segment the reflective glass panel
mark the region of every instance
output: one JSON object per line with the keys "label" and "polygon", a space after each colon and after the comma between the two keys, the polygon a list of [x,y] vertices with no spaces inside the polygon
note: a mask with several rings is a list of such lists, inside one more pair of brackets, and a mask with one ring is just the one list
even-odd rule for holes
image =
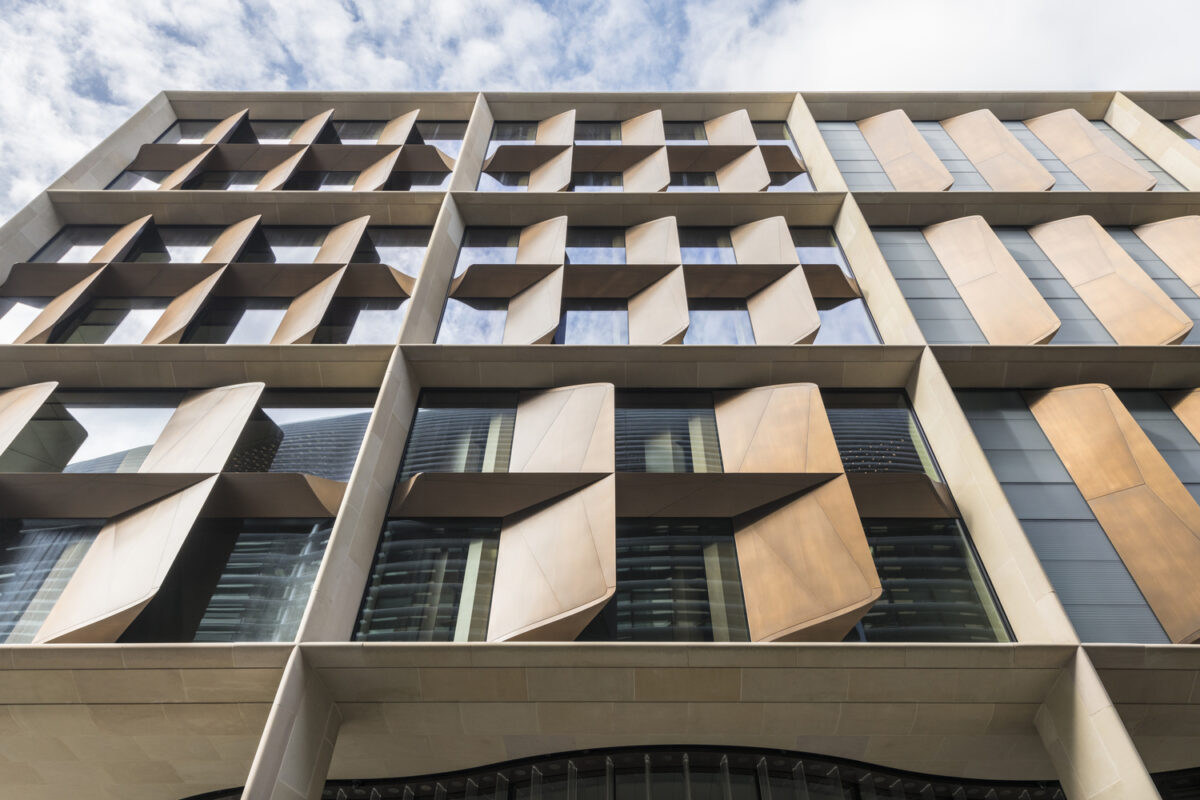
{"label": "reflective glass panel", "polygon": [[61,229],[59,233],[32,258],[31,262],[76,263],[88,263],[119,229],[118,226],[89,226],[69,225]]}
{"label": "reflective glass panel", "polygon": [[573,140],[578,144],[619,144],[621,140],[621,123],[606,121],[599,122],[585,121],[576,121]]}
{"label": "reflective glass panel", "polygon": [[499,192],[516,191],[526,191],[528,186],[529,173],[521,172],[486,172],[481,172],[477,187],[477,191],[495,191]]}
{"label": "reflective glass panel", "polygon": [[507,472],[516,412],[517,397],[515,392],[432,391],[422,394],[409,436],[398,480],[403,481],[419,472]]}
{"label": "reflective glass panel", "polygon": [[197,176],[187,181],[181,188],[189,190],[254,191],[267,171],[242,171],[204,171]]}
{"label": "reflective glass panel", "polygon": [[201,263],[224,229],[220,226],[153,226],[140,236],[134,246],[124,260],[131,262],[154,262]]}
{"label": "reflective glass panel", "polygon": [[536,137],[538,123],[534,121],[525,122],[521,121],[496,121],[493,126],[492,133],[484,159],[492,156],[501,145],[516,145],[533,144]]}
{"label": "reflective glass panel", "polygon": [[517,253],[521,230],[517,228],[493,228],[471,227],[466,230],[457,258],[454,275],[459,277],[471,264],[516,264]]}
{"label": "reflective glass panel", "polygon": [[500,527],[499,520],[477,519],[395,519],[386,521],[363,599],[355,640],[363,641],[481,641],[485,639],[497,556]]}
{"label": "reflective glass panel", "polygon": [[706,144],[707,138],[703,122],[692,122],[664,121],[664,130],[666,142],[673,145]]}
{"label": "reflective glass panel", "polygon": [[708,345],[737,345],[754,344],[754,337],[745,300],[737,299],[689,298],[689,326],[683,340],[683,344]]}
{"label": "reflective glass panel", "polygon": [[0,519],[0,644],[30,644],[89,548],[105,521],[84,519]]}
{"label": "reflective glass panel", "polygon": [[457,158],[460,153],[467,126],[467,122],[459,121],[428,121],[418,120],[415,126],[415,130],[423,143],[437,148],[448,155]]}
{"label": "reflective glass panel", "polygon": [[252,236],[237,260],[241,262],[264,263],[313,263],[320,250],[328,232],[326,227],[300,227],[264,226],[257,232],[262,235]]}
{"label": "reflective glass panel", "polygon": [[41,312],[48,303],[51,298],[7,297],[0,297],[0,344],[12,344],[17,338]]}
{"label": "reflective glass panel", "polygon": [[621,228],[568,227],[566,242],[566,253],[567,263],[576,264],[626,264],[625,237],[625,230]]}
{"label": "reflective glass panel", "polygon": [[359,176],[359,172],[353,171],[304,171],[295,173],[287,182],[283,188],[287,190],[328,191],[351,191]]}
{"label": "reflective glass panel", "polygon": [[843,299],[819,298],[815,300],[821,325],[813,344],[822,345],[847,344],[877,344],[881,342],[864,301],[859,298]]}
{"label": "reflective glass panel", "polygon": [[616,469],[623,472],[645,472],[718,473],[723,471],[712,397],[708,392],[618,392],[616,408]]}
{"label": "reflective glass panel", "polygon": [[790,228],[791,234],[798,258],[801,264],[836,264],[848,277],[853,277],[852,271],[832,230],[828,228]]}
{"label": "reflective glass panel", "polygon": [[170,298],[138,297],[132,298],[110,297],[99,297],[57,325],[50,338],[51,343],[62,344],[139,344],[151,330],[170,302]]}
{"label": "reflective glass panel", "polygon": [[365,298],[337,297],[331,302],[312,340],[312,344],[396,344],[409,299],[400,297],[369,297]]}
{"label": "reflective glass panel", "polygon": [[430,229],[422,227],[368,227],[363,245],[361,245],[353,260],[371,263],[383,263],[395,268],[408,276],[415,277],[419,276],[430,234]]}
{"label": "reflective glass panel", "polygon": [[272,392],[263,395],[259,408],[254,411],[225,468],[229,472],[302,473],[344,482],[349,479],[370,417],[374,398],[371,393],[349,392]]}
{"label": "reflective glass panel", "polygon": [[298,120],[255,120],[250,120],[250,126],[256,137],[259,144],[288,144],[302,123]]}
{"label": "reflective glass panel", "polygon": [[436,339],[437,344],[502,344],[508,302],[502,299],[484,298],[448,298]]}
{"label": "reflective glass panel", "polygon": [[770,182],[766,191],[814,191],[815,187],[808,173],[804,172],[769,172]]}
{"label": "reflective glass panel", "polygon": [[678,231],[683,264],[736,264],[736,258],[728,228],[714,228],[680,227]]}
{"label": "reflective glass panel", "polygon": [[793,138],[789,127],[785,121],[753,121],[752,126],[759,145],[776,146],[787,146],[799,158],[800,152]]}
{"label": "reflective glass panel", "polygon": [[371,145],[376,144],[387,123],[382,121],[334,120],[333,125],[341,144],[354,145],[360,144]]}
{"label": "reflective glass panel", "polygon": [[112,190],[156,190],[165,178],[171,173],[167,170],[125,170],[105,188]]}
{"label": "reflective glass panel", "polygon": [[185,344],[266,344],[270,342],[291,301],[287,298],[262,297],[258,298],[218,297],[209,300],[189,326],[182,339]]}
{"label": "reflective glass panel", "polygon": [[177,120],[162,134],[155,141],[156,143],[173,144],[194,144],[201,143],[206,135],[218,124],[219,120]]}
{"label": "reflective glass panel", "polygon": [[621,191],[623,183],[622,172],[578,172],[572,174],[572,191],[583,192]]}
{"label": "reflective glass panel", "polygon": [[941,482],[941,477],[916,418],[903,395],[893,392],[823,392],[822,396],[845,472],[890,473],[925,473],[932,481]]}
{"label": "reflective glass panel", "polygon": [[719,191],[715,172],[677,172],[671,171],[670,176],[670,181],[667,187],[666,191],[670,192],[685,191],[697,192],[702,191],[709,191],[714,192]]}
{"label": "reflective glass panel", "polygon": [[384,185],[383,189],[389,191],[433,191],[442,190],[448,187],[452,176],[449,171],[409,171],[401,170],[392,173]]}
{"label": "reflective glass panel", "polygon": [[625,300],[609,299],[564,299],[560,324],[554,338],[554,343],[572,345],[611,345],[628,343],[628,315]]}

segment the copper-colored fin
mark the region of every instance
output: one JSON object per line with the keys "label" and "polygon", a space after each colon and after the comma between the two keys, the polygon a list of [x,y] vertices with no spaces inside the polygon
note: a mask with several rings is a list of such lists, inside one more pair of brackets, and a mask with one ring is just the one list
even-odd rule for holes
{"label": "copper-colored fin", "polygon": [[160,191],[177,189],[201,172],[205,163],[215,150],[215,146],[211,146],[171,172],[156,188]]}
{"label": "copper-colored fin", "polygon": [[746,109],[740,109],[704,122],[704,125],[708,145],[757,146],[757,140],[750,117]]}
{"label": "copper-colored fin", "polygon": [[562,265],[565,260],[565,248],[568,220],[567,216],[559,216],[528,226],[521,231],[516,256],[516,264],[541,264]]}
{"label": "copper-colored fin", "polygon": [[670,169],[665,146],[657,149],[646,157],[624,170],[622,177],[622,191],[627,192],[645,192],[649,193],[665,191],[670,182]]}
{"label": "copper-colored fin", "polygon": [[557,192],[566,189],[570,183],[572,174],[573,147],[568,146],[562,151],[531,171],[529,177],[528,192]]}
{"label": "copper-colored fin", "polygon": [[770,183],[770,176],[760,147],[756,146],[716,169],[715,175],[719,190],[725,192],[757,192],[765,190]]}
{"label": "copper-colored fin", "polygon": [[670,216],[657,219],[628,228],[625,234],[626,264],[682,264],[676,217]]}
{"label": "copper-colored fin", "polygon": [[956,518],[961,515],[945,483],[931,479],[926,473],[867,473],[855,472],[847,475],[861,518]]}
{"label": "copper-colored fin", "polygon": [[794,383],[714,394],[714,407],[724,472],[806,472],[841,473],[843,468],[818,387],[811,383]]}
{"label": "copper-colored fin", "polygon": [[403,148],[397,147],[395,149],[368,167],[360,173],[353,186],[352,191],[376,191],[382,189],[391,175]]}
{"label": "copper-colored fin", "polygon": [[799,260],[786,219],[781,216],[774,216],[735,227],[731,230],[730,235],[737,264],[775,264],[798,265]]}
{"label": "copper-colored fin", "polygon": [[333,227],[327,234],[319,250],[314,259],[314,263],[321,264],[335,264],[342,265],[347,264],[352,260],[370,221],[370,216],[363,216]]}
{"label": "copper-colored fin", "polygon": [[57,382],[52,381],[18,387],[0,392],[0,454],[4,453],[14,442],[25,427],[58,386]]}
{"label": "copper-colored fin", "polygon": [[335,272],[295,298],[289,306],[270,341],[272,345],[291,344],[306,344],[310,343],[335,294],[348,268],[343,266]]}
{"label": "copper-colored fin", "polygon": [[503,344],[547,344],[551,342],[558,326],[560,317],[564,268],[560,266],[549,275],[512,298],[509,303],[503,337]]}
{"label": "copper-colored fin", "polygon": [[281,189],[295,172],[309,151],[309,147],[304,147],[285,159],[285,160],[268,171],[256,186],[254,191],[272,191]]}
{"label": "copper-colored fin", "polygon": [[202,260],[202,263],[213,263],[226,264],[234,261],[238,257],[261,220],[262,215],[258,214],[231,225],[222,232]]}
{"label": "copper-colored fin", "polygon": [[611,383],[593,383],[522,393],[516,411],[509,462],[509,473],[587,472],[604,473],[615,471],[615,388]]}
{"label": "copper-colored fin", "polygon": [[1028,128],[1092,191],[1147,191],[1153,188],[1156,182],[1155,178],[1076,110],[1068,108],[1024,121]]}
{"label": "copper-colored fin", "polygon": [[999,345],[1022,345],[1043,344],[1049,341],[1062,325],[1059,319],[982,216],[970,216],[933,225],[923,230],[926,239],[956,289],[990,344]]}
{"label": "copper-colored fin", "polygon": [[576,116],[576,111],[572,109],[538,122],[534,144],[539,145],[561,145],[568,146],[574,144],[574,136]]}
{"label": "copper-colored fin", "polygon": [[689,325],[689,311],[683,266],[679,266],[628,300],[628,344],[636,345],[681,344]]}
{"label": "copper-colored fin", "polygon": [[796,266],[781,278],[770,284],[747,299],[747,306],[756,344],[763,345],[782,345],[811,344],[816,337],[821,323],[820,317],[803,268]]}
{"label": "copper-colored fin", "polygon": [[1196,591],[1195,565],[1200,562],[1200,507],[1135,420],[1108,386],[1086,383],[1027,395],[1030,409],[1170,639],[1177,643],[1190,643],[1200,639],[1200,592]]}
{"label": "copper-colored fin", "polygon": [[240,126],[248,122],[249,114],[249,109],[242,109],[218,123],[202,140],[201,144],[210,145],[220,144],[229,141]]}
{"label": "copper-colored fin", "polygon": [[89,263],[98,264],[108,263],[122,260],[129,252],[137,240],[152,223],[152,215],[145,215],[125,225],[112,235],[103,247],[90,259]]}
{"label": "copper-colored fin", "polygon": [[250,382],[201,391],[186,398],[174,412],[138,471],[142,473],[164,472],[171,473],[195,472],[216,473],[224,468],[265,386],[262,382]]}
{"label": "copper-colored fin", "polygon": [[1174,122],[1185,131],[1195,137],[1200,138],[1200,114],[1176,120]]}
{"label": "copper-colored fin", "polygon": [[386,124],[377,141],[378,145],[402,145],[406,143],[415,125],[421,109],[415,109],[391,120]]}
{"label": "copper-colored fin", "polygon": [[157,594],[218,478],[212,476],[188,488],[129,514],[110,521],[103,527],[34,637],[34,643],[115,642],[129,625]]}
{"label": "copper-colored fin", "polygon": [[1178,277],[1194,291],[1200,293],[1200,216],[1190,215],[1159,222],[1151,223],[1134,228],[1134,232]]}
{"label": "copper-colored fin", "polygon": [[330,121],[335,109],[329,109],[305,121],[295,132],[288,143],[295,145],[310,145],[316,143],[321,134]]}
{"label": "copper-colored fin", "polygon": [[990,110],[985,108],[959,115],[942,121],[941,126],[993,189],[999,191],[1048,191],[1055,183],[1054,177],[1016,138]]}
{"label": "copper-colored fin", "polygon": [[[484,517],[493,518],[510,516],[542,504],[593,483],[605,475],[598,473],[559,472],[520,473],[488,472],[484,473],[418,473],[396,486],[388,512],[393,517],[443,516],[447,508],[453,508],[455,516],[473,518]],[[4,476],[0,476],[1,489]]]}
{"label": "copper-colored fin", "polygon": [[662,147],[666,143],[662,112],[660,108],[622,122],[621,127],[621,145],[647,146]]}
{"label": "copper-colored fin", "polygon": [[504,520],[500,536],[487,636],[487,641],[573,641],[615,593],[616,578],[615,517],[615,477],[610,475],[533,513]]}
{"label": "copper-colored fin", "polygon": [[1193,326],[1192,321],[1138,265],[1118,243],[1090,216],[1078,216],[1039,225],[1029,229],[1029,233],[1119,345],[1156,345],[1175,344],[1184,339]]}
{"label": "copper-colored fin", "polygon": [[841,641],[881,595],[881,585],[846,477],[840,475],[766,515],[734,520],[735,541],[751,641]]}
{"label": "copper-colored fin", "polygon": [[902,109],[896,109],[858,121],[857,126],[897,191],[945,191],[953,184],[953,177],[936,155],[928,143]]}
{"label": "copper-colored fin", "polygon": [[203,306],[224,275],[228,267],[222,266],[173,299],[143,340],[142,344],[178,344],[187,326]]}
{"label": "copper-colored fin", "polygon": [[14,340],[14,344],[47,343],[56,325],[89,300],[91,287],[105,272],[107,267],[103,266],[72,286],[49,302],[19,336]]}

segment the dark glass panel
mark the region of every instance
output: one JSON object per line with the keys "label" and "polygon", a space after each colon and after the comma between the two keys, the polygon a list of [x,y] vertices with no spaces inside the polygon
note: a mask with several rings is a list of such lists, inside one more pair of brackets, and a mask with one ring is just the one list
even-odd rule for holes
{"label": "dark glass panel", "polygon": [[98,297],[56,325],[49,342],[57,344],[140,344],[166,309],[171,298],[141,297]]}
{"label": "dark glass panel", "polygon": [[711,394],[696,392],[623,392],[618,393],[616,409],[616,469],[625,472],[722,472],[722,466]]}
{"label": "dark glass panel", "polygon": [[398,480],[403,481],[418,472],[507,472],[518,400],[515,392],[445,392],[423,392],[410,432]]}
{"label": "dark glass panel", "polygon": [[572,345],[615,345],[628,343],[628,314],[625,300],[603,299],[568,299],[562,301],[561,321],[554,337],[554,343]]}
{"label": "dark glass panel", "polygon": [[401,297],[338,297],[333,299],[312,339],[312,344],[395,344],[398,340],[408,300]]}
{"label": "dark glass panel", "polygon": [[689,298],[689,326],[683,340],[683,344],[694,345],[746,345],[755,343],[751,322],[745,299]]}
{"label": "dark glass panel", "polygon": [[566,240],[566,262],[576,264],[626,264],[625,230],[621,228],[569,227]]}
{"label": "dark glass panel", "polygon": [[0,519],[0,644],[27,644],[31,642],[103,525],[105,520],[73,519],[9,519]]}
{"label": "dark glass panel", "polygon": [[287,298],[263,297],[254,298],[218,297],[209,300],[189,325],[182,338],[182,342],[192,344],[266,344],[270,342],[291,301]]}

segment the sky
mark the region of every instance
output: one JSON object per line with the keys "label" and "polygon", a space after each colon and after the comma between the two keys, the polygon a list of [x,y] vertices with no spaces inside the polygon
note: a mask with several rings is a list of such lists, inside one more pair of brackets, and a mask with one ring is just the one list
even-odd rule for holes
{"label": "sky", "polygon": [[162,89],[259,90],[913,90],[1200,89],[1200,58],[1194,49],[1200,6],[1196,0],[754,0],[573,0],[562,2],[514,0],[0,0],[0,219],[9,217]]}

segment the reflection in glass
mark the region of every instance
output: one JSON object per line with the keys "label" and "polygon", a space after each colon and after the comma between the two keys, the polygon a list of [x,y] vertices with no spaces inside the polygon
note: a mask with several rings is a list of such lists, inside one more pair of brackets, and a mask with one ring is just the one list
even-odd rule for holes
{"label": "reflection in glass", "polygon": [[210,299],[189,326],[182,339],[185,344],[265,344],[269,343],[290,304],[290,299],[269,297],[253,298],[220,297]]}
{"label": "reflection in glass", "polygon": [[312,340],[312,344],[395,344],[398,340],[408,300],[402,297],[336,297],[330,304]]}
{"label": "reflection in glass", "polygon": [[413,421],[398,480],[403,481],[419,472],[507,472],[511,447],[517,401],[516,392],[499,392],[440,391],[423,393]]}
{"label": "reflection in glass", "polygon": [[360,612],[355,639],[361,641],[485,641],[497,557],[500,526],[499,520],[475,519],[391,519],[385,523]]}
{"label": "reflection in glass", "polygon": [[904,396],[894,392],[823,392],[823,397],[828,417],[845,471],[849,473],[923,473],[936,483],[942,480],[917,420]]}
{"label": "reflection in glass", "polygon": [[731,519],[618,519],[616,535],[617,567],[615,596],[580,636],[579,640],[656,641],[749,641],[749,636]]}
{"label": "reflection in glass", "polygon": [[356,171],[301,171],[293,174],[282,188],[286,190],[323,191],[351,191],[360,173]]}
{"label": "reflection in glass", "polygon": [[617,397],[616,414],[616,470],[624,472],[722,473],[722,463],[711,394],[696,392],[620,392]]}
{"label": "reflection in glass", "polygon": [[787,123],[783,121],[753,121],[752,126],[759,145],[768,146],[786,146],[793,152],[796,157],[800,159],[800,153]]}
{"label": "reflection in glass", "polygon": [[390,191],[434,191],[443,190],[449,186],[451,175],[450,171],[413,171],[399,170],[392,173],[383,186],[383,190]]}
{"label": "reflection in glass", "polygon": [[850,344],[880,344],[880,339],[864,302],[861,298],[843,299],[819,298],[815,300],[820,319],[821,326],[813,343],[819,345]]}
{"label": "reflection in glass", "polygon": [[619,172],[578,172],[572,174],[572,190],[578,192],[588,192],[621,191],[623,184],[623,175]]}
{"label": "reflection in glass", "polygon": [[368,227],[364,239],[354,257],[353,261],[365,263],[381,263],[386,264],[411,277],[419,276],[430,235],[430,229],[423,227]]}
{"label": "reflection in glass", "polygon": [[51,298],[9,297],[0,297],[0,344],[11,344],[33,321],[47,305]]}
{"label": "reflection in glass", "polygon": [[665,139],[668,144],[679,145],[706,144],[707,139],[704,122],[688,122],[664,121],[664,127]]}
{"label": "reflection in glass", "polygon": [[808,173],[804,172],[769,172],[769,183],[766,191],[814,191],[815,187]]}
{"label": "reflection in glass", "polygon": [[371,145],[376,144],[387,123],[383,121],[336,120],[332,124],[341,144],[350,145]]}
{"label": "reflection in glass", "polygon": [[151,226],[138,238],[134,246],[124,260],[130,262],[152,262],[201,263],[224,229],[219,226]]}
{"label": "reflection in glass", "polygon": [[621,122],[582,122],[576,121],[574,131],[574,140],[576,144],[621,144]]}
{"label": "reflection in glass", "polygon": [[538,122],[504,121],[496,121],[494,125],[485,156],[485,160],[494,154],[499,147],[505,145],[522,145],[533,144],[535,140],[538,126]]}
{"label": "reflection in glass", "polygon": [[30,644],[103,525],[105,520],[73,519],[9,519],[0,519],[0,644]]}
{"label": "reflection in glass", "polygon": [[118,226],[95,226],[69,225],[62,228],[57,235],[32,258],[31,262],[62,263],[87,263],[95,256],[118,230]]}
{"label": "reflection in glass", "polygon": [[162,134],[156,139],[154,143],[173,144],[196,144],[201,143],[206,135],[218,124],[219,120],[177,120]]}
{"label": "reflection in glass", "polygon": [[529,172],[489,172],[481,172],[477,187],[477,191],[496,191],[500,192],[517,191],[527,191],[529,181]]}
{"label": "reflection in glass", "polygon": [[847,261],[832,230],[828,228],[791,228],[791,235],[800,264],[836,264],[849,278],[854,276]]}
{"label": "reflection in glass", "polygon": [[261,263],[313,263],[319,253],[328,232],[328,228],[313,226],[262,226],[250,237],[238,258],[238,262]]}
{"label": "reflection in glass", "polygon": [[507,300],[492,298],[448,298],[436,339],[437,344],[500,344],[503,340],[503,334],[507,313]]}
{"label": "reflection in glass", "polygon": [[[453,158],[457,158],[460,153],[467,126],[467,122],[459,121],[452,121],[418,120],[413,130],[418,134],[421,143],[435,147]],[[413,140],[412,134],[409,141]]]}
{"label": "reflection in glass", "polygon": [[99,297],[57,325],[50,337],[50,342],[58,344],[139,344],[151,330],[170,302],[170,298],[140,297],[129,298],[115,297]]}
{"label": "reflection in glass", "polygon": [[683,264],[736,264],[736,258],[728,228],[698,227],[680,227],[678,231]]}
{"label": "reflection in glass", "polygon": [[715,172],[676,172],[672,171],[666,191],[671,192],[715,192],[719,190]]}
{"label": "reflection in glass", "polygon": [[292,137],[300,127],[302,121],[296,120],[250,120],[250,126],[259,144],[289,144]]}
{"label": "reflection in glass", "polygon": [[750,319],[745,299],[689,298],[689,326],[683,340],[684,345],[749,345],[755,342]]}
{"label": "reflection in glass", "polygon": [[203,172],[184,183],[181,188],[187,190],[254,191],[265,175],[266,171],[210,171]]}
{"label": "reflection in glass", "polygon": [[472,264],[516,264],[521,228],[494,228],[472,227],[466,230],[456,261],[454,276],[458,277]]}
{"label": "reflection in glass", "polygon": [[566,264],[626,264],[625,237],[625,230],[621,228],[568,227],[566,241]]}
{"label": "reflection in glass", "polygon": [[156,190],[171,172],[167,170],[125,170],[105,188],[112,190]]}
{"label": "reflection in glass", "polygon": [[561,320],[554,337],[554,343],[572,345],[605,345],[628,344],[628,315],[625,299],[563,299]]}
{"label": "reflection in glass", "polygon": [[339,481],[348,481],[371,415],[370,398],[357,393],[293,393],[280,392],[264,395],[261,408],[253,413],[225,467],[226,472],[302,473]]}

